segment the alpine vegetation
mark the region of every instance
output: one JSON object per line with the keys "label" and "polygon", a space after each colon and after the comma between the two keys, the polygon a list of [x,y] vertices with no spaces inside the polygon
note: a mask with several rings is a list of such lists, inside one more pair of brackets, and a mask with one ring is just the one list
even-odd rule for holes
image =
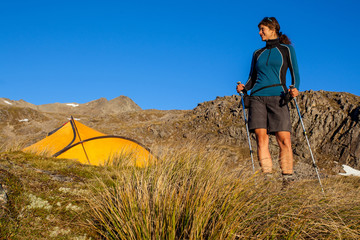
{"label": "alpine vegetation", "polygon": [[360,211],[360,196],[358,179],[339,177],[324,180],[324,184],[328,197],[322,194],[315,180],[299,181],[285,188],[275,179],[265,179],[258,171],[254,174],[249,166],[245,167],[234,163],[230,163],[219,153],[187,147],[180,151],[161,154],[157,164],[144,168],[120,167],[109,170],[108,177],[100,180],[91,186],[93,194],[88,200],[91,218],[91,228],[105,239],[254,239],[358,239],[360,235],[359,217]]}

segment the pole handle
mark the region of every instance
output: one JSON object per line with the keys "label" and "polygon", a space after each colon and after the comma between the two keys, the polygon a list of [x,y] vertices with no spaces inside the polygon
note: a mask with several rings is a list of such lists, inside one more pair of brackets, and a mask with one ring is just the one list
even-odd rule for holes
{"label": "pole handle", "polygon": [[[289,98],[289,102],[293,99],[296,101],[295,97],[293,97],[289,94],[291,93],[287,93],[290,95]],[[294,85],[290,85],[289,87],[290,89],[294,89],[296,87]]]}
{"label": "pole handle", "polygon": [[[239,94],[241,95],[242,93],[244,95],[246,91],[243,91],[246,89],[242,89],[244,90],[241,90]],[[241,84],[241,81],[238,81],[237,83],[238,85]]]}

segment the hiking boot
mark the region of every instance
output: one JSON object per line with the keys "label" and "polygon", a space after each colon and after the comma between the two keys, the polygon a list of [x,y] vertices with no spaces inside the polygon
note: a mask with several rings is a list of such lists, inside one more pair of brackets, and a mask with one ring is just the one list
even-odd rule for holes
{"label": "hiking boot", "polygon": [[291,174],[283,174],[282,183],[282,189],[289,187],[294,181],[295,180],[293,175]]}
{"label": "hiking boot", "polygon": [[264,181],[271,182],[273,182],[275,180],[275,176],[271,173],[264,173],[263,176]]}

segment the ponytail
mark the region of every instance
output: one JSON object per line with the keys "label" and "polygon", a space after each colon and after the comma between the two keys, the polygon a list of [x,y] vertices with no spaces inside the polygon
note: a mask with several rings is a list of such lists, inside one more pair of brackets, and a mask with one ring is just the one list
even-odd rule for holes
{"label": "ponytail", "polygon": [[279,39],[280,43],[289,45],[291,44],[291,40],[289,39],[287,35],[283,34],[281,33],[283,32],[279,32],[278,34],[277,32]]}

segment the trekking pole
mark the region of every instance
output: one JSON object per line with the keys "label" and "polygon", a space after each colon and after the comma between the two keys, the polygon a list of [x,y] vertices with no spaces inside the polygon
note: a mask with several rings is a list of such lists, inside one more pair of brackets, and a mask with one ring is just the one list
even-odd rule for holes
{"label": "trekking pole", "polygon": [[[315,169],[318,179],[322,192],[325,194],[322,184],[318,168],[315,161],[310,145],[310,143],[308,139],[307,133],[305,129],[305,128],[300,111],[300,110],[297,103],[296,98],[293,98],[294,101],[296,106],[299,117],[303,130],[303,132],[305,136],[310,152],[311,158],[312,158],[313,166]],[[295,87],[292,85],[291,84],[290,89],[292,89]]]}
{"label": "trekking pole", "polygon": [[[251,144],[249,132],[248,125],[248,121],[247,119],[245,110],[244,95],[243,91],[239,91],[241,92],[239,93],[241,97],[242,106],[243,112],[245,123],[246,128],[247,136],[249,147],[250,153],[252,164],[253,173],[255,173],[255,169],[253,157],[253,152]],[[238,84],[241,84],[241,82],[238,82]]]}

